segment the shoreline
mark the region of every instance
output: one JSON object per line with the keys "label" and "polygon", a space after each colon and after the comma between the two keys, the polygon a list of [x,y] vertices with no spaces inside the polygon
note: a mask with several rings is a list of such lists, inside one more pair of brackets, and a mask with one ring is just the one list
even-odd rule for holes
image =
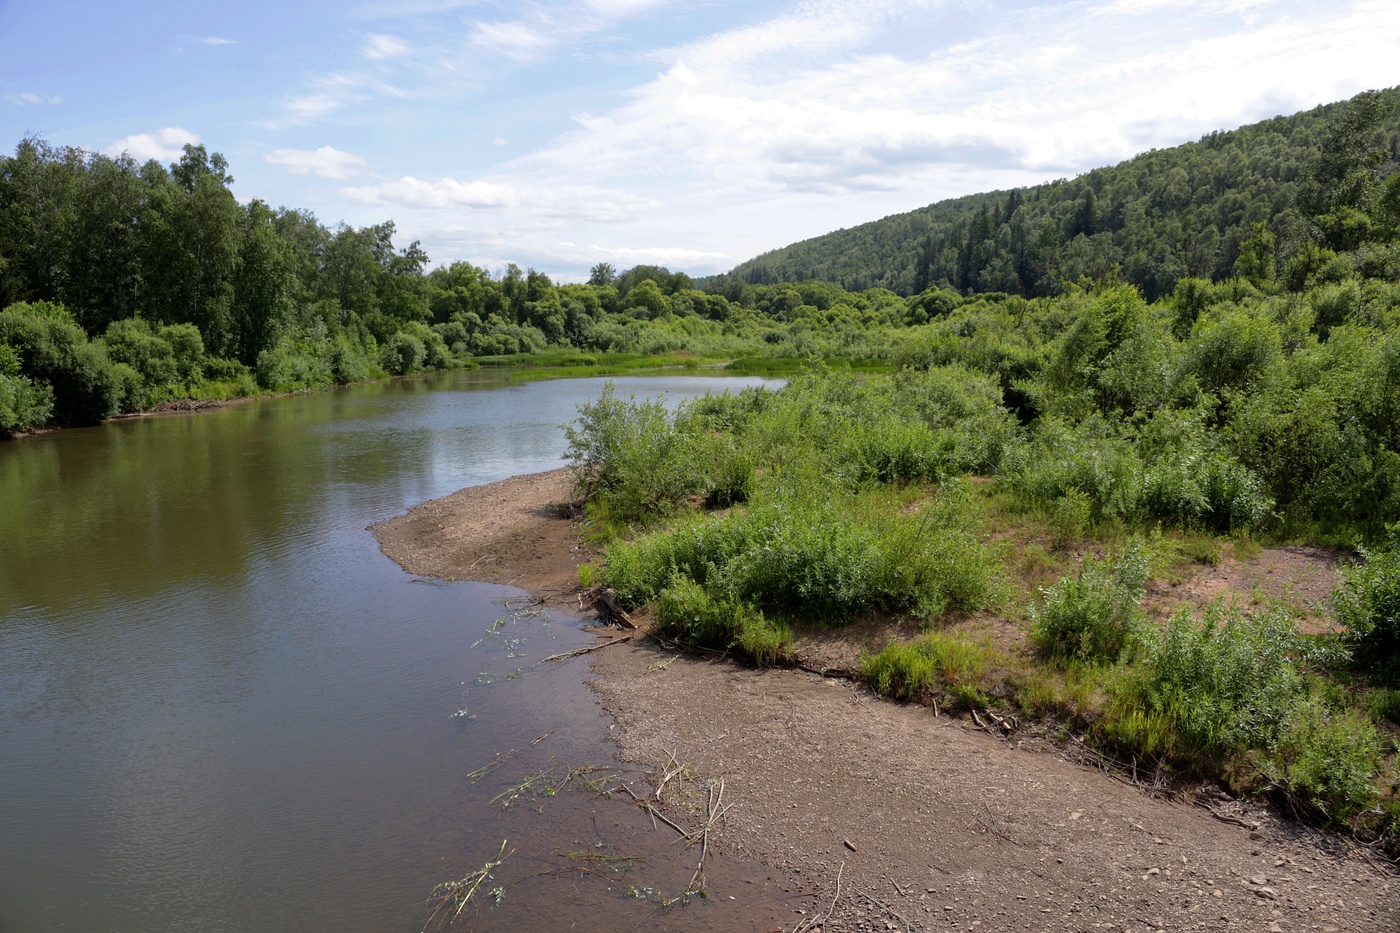
{"label": "shoreline", "polygon": [[[1256,807],[1206,793],[1194,806],[1155,798],[1043,742],[993,738],[965,722],[877,698],[861,685],[796,670],[759,669],[667,651],[640,640],[590,654],[591,685],[617,723],[614,737],[621,759],[662,776],[674,765],[687,765],[691,776],[661,809],[689,822],[708,781],[724,780],[732,807],[710,844],[717,852],[777,870],[792,893],[808,894],[825,931],[924,929],[1359,931],[1400,927],[1394,884],[1357,848]],[[581,542],[569,508],[569,470],[564,468],[461,490],[372,527],[384,553],[411,573],[520,586],[546,602],[575,605],[578,565],[595,557]]]}

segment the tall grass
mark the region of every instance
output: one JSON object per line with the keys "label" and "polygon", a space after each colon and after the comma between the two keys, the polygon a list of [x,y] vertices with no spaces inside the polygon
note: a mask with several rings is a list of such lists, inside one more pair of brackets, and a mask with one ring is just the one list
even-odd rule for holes
{"label": "tall grass", "polygon": [[938,686],[945,687],[953,701],[952,705],[973,706],[985,701],[981,694],[981,688],[990,670],[1005,659],[990,643],[978,643],[963,634],[933,632],[907,642],[894,642],[880,652],[865,659],[862,665],[863,676],[879,694],[902,700],[919,700]]}

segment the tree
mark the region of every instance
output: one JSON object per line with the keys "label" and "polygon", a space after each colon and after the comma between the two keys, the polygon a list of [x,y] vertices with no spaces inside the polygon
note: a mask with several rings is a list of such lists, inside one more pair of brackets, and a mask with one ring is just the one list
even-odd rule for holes
{"label": "tree", "polygon": [[1353,250],[1368,238],[1371,225],[1369,216],[1379,189],[1380,169],[1389,157],[1388,150],[1378,142],[1377,131],[1393,108],[1392,101],[1377,91],[1367,91],[1352,98],[1326,127],[1319,150],[1299,197],[1301,206],[1314,220],[1326,245],[1337,250]]}
{"label": "tree", "polygon": [[239,360],[250,367],[255,364],[259,353],[274,343],[279,326],[291,318],[293,308],[294,278],[292,249],[278,233],[273,212],[261,200],[253,200],[245,210],[242,221],[237,266],[233,278],[233,305],[230,318],[231,334],[228,350]]}
{"label": "tree", "polygon": [[219,154],[207,155],[202,147],[186,146],[184,157],[167,172],[151,161],[142,170],[150,186],[150,198],[141,220],[143,238],[141,307],[144,318],[161,323],[193,323],[198,327],[207,347],[218,356],[226,356],[238,349],[234,319],[234,275],[239,258],[244,213],[227,187],[232,180],[223,170],[227,165]]}
{"label": "tree", "polygon": [[591,268],[588,284],[601,287],[613,284],[617,277],[617,272],[613,264],[606,262],[599,262]]}

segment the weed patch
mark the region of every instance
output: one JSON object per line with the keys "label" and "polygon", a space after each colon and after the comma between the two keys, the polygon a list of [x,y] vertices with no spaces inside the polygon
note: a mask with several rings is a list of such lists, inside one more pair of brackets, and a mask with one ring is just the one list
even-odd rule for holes
{"label": "weed patch", "polygon": [[906,701],[923,698],[936,684],[946,688],[954,706],[974,707],[986,704],[981,689],[988,672],[1003,661],[1001,654],[988,643],[976,643],[963,634],[930,633],[908,642],[894,642],[862,663],[862,674],[875,690],[883,695]]}
{"label": "weed patch", "polygon": [[1149,555],[1141,538],[1134,538],[1116,560],[1098,559],[1091,555],[1085,557],[1076,576],[1064,578],[1044,592],[1043,605],[1031,609],[1033,639],[1043,652],[1063,662],[1115,662],[1142,620],[1138,603],[1144,595],[1148,577]]}

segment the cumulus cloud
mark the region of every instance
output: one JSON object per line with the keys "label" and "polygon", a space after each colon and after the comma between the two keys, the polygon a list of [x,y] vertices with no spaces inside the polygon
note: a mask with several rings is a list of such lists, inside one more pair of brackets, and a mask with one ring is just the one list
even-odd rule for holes
{"label": "cumulus cloud", "polygon": [[265,156],[265,161],[283,167],[295,174],[311,174],[334,180],[347,180],[361,174],[367,164],[364,158],[326,145],[314,150],[291,149],[287,148],[274,150]]}
{"label": "cumulus cloud", "polygon": [[174,161],[179,159],[183,153],[183,145],[197,145],[201,142],[199,136],[181,127],[166,127],[151,133],[135,134],[116,141],[101,151],[104,154],[114,158],[126,154],[138,161],[146,161],[152,159],[163,161]]}
{"label": "cumulus cloud", "polygon": [[[1353,93],[1361,87],[1383,85],[1400,40],[1400,13],[1384,0],[1365,0],[1323,10],[1289,0],[1199,1],[1184,22],[1176,4],[1159,28],[1142,29],[1157,5],[1146,0],[1120,4],[1109,33],[1085,31],[1085,19],[1055,4],[997,17],[995,41],[975,39],[902,56],[873,49],[910,14],[910,5],[867,0],[854,10],[851,3],[806,3],[790,13],[676,49],[664,73],[632,91],[630,102],[607,113],[578,115],[579,129],[533,157],[539,164],[584,165],[611,175],[664,171],[713,177],[746,192],[805,190],[828,193],[871,188],[892,190],[957,166],[1058,174],[1071,173],[1208,130],[1264,117],[1260,104],[1301,107]],[[1252,14],[1265,6],[1267,26],[1256,26]]]}
{"label": "cumulus cloud", "polygon": [[397,180],[369,186],[353,186],[340,189],[342,195],[361,204],[425,210],[463,210],[507,213],[523,222],[529,217],[614,222],[629,220],[657,206],[656,202],[627,192],[588,187],[541,185],[509,180],[482,180],[463,182],[450,177],[428,180],[405,176]]}

